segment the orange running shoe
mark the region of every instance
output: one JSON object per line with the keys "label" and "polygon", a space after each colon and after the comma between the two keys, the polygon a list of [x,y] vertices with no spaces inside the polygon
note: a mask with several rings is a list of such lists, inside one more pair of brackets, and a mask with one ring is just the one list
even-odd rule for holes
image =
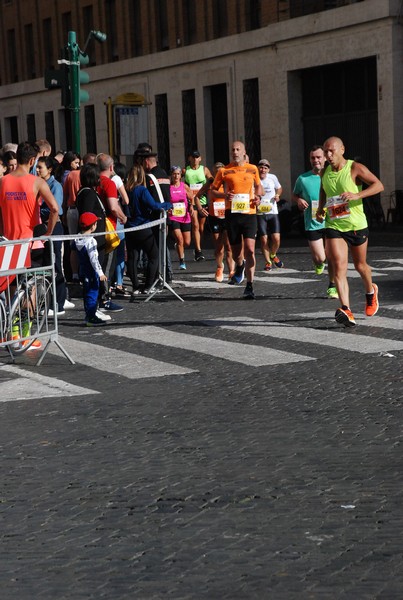
{"label": "orange running shoe", "polygon": [[223,277],[224,268],[222,267],[217,267],[215,275],[215,281],[220,283],[223,281],[224,275]]}
{"label": "orange running shoe", "polygon": [[336,311],[335,315],[335,319],[338,323],[342,324],[346,327],[354,327],[356,324],[353,313],[352,313],[350,309],[346,308],[344,309],[339,307]]}
{"label": "orange running shoe", "polygon": [[[28,349],[27,347],[27,351],[34,350],[38,350],[42,348],[42,344],[40,340],[36,339],[35,339],[29,347]],[[21,343],[23,347],[29,344],[29,343],[28,339]]]}
{"label": "orange running shoe", "polygon": [[373,284],[373,294],[366,294],[366,303],[365,312],[366,316],[370,317],[374,316],[377,312],[379,308],[378,293],[378,286],[375,284]]}

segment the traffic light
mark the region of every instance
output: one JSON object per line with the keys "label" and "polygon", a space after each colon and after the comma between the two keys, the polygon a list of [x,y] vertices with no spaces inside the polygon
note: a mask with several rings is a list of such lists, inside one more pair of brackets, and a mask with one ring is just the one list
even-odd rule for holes
{"label": "traffic light", "polygon": [[82,84],[88,84],[90,80],[89,74],[81,69],[81,65],[87,65],[89,62],[89,57],[87,54],[80,52],[78,57],[79,61],[79,71],[78,75],[79,93],[79,104],[81,104],[89,101],[89,93],[81,88]]}
{"label": "traffic light", "polygon": [[69,108],[71,100],[70,95],[70,89],[68,55],[67,47],[62,49],[62,59],[57,61],[60,65],[60,69],[46,69],[44,77],[45,87],[48,89],[52,89],[61,88],[61,102],[62,106]]}
{"label": "traffic light", "polygon": [[76,40],[76,32],[72,31],[68,31],[68,41],[67,46],[62,49],[62,59],[57,61],[61,66],[59,70],[45,70],[45,85],[48,89],[61,88],[62,96],[62,105],[70,112],[70,125],[71,129],[73,150],[80,153],[80,105],[89,101],[89,93],[85,90],[81,89],[81,85],[89,84],[90,78],[86,71],[81,70],[81,65],[87,65],[89,62],[89,57],[86,53],[86,48],[91,38],[95,39],[100,42],[104,42],[107,38],[106,34],[100,31],[91,30],[89,34],[83,51],[80,49]]}

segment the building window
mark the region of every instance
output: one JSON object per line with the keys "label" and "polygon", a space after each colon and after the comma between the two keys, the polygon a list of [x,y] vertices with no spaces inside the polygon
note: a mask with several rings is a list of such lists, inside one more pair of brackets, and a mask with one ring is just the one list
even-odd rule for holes
{"label": "building window", "polygon": [[15,30],[13,29],[7,31],[7,48],[8,56],[9,78],[9,82],[16,82],[19,80],[18,73],[17,64],[16,41]]}
{"label": "building window", "polygon": [[25,48],[25,55],[26,73],[28,79],[32,79],[36,77],[35,57],[34,46],[33,32],[33,28],[32,24],[28,24],[24,26]]}
{"label": "building window", "polygon": [[62,39],[67,41],[68,37],[68,32],[73,30],[72,29],[72,21],[71,12],[67,12],[62,14],[61,18],[62,26]]}
{"label": "building window", "polygon": [[[82,16],[83,30],[86,36],[92,30],[94,29],[93,6],[89,5],[82,8]],[[96,65],[96,61],[95,57],[96,53],[94,47],[94,42],[93,38],[90,38],[86,51],[88,55],[90,60],[89,65],[92,66]]]}
{"label": "building window", "polygon": [[143,30],[141,22],[141,7],[140,0],[132,0],[129,4],[129,8],[130,22],[132,30],[131,41],[132,46],[131,49],[132,56],[141,56],[143,53],[143,46],[142,42],[143,36]]}
{"label": "building window", "polygon": [[195,100],[195,89],[190,90],[186,90],[182,92],[182,110],[183,128],[184,138],[185,162],[189,154],[194,150],[198,148],[197,137],[196,103]]}
{"label": "building window", "polygon": [[227,0],[214,0],[212,5],[213,9],[213,24],[214,38],[219,38],[228,35],[228,25],[227,4]]}
{"label": "building window", "polygon": [[54,60],[53,47],[53,37],[52,18],[47,18],[43,20],[42,27],[42,39],[44,46],[44,63],[46,68],[54,69],[55,64]]}
{"label": "building window", "polygon": [[27,125],[27,136],[28,140],[32,142],[36,141],[37,137],[36,136],[36,131],[35,114],[28,114],[26,119]]}
{"label": "building window", "polygon": [[54,118],[53,111],[46,111],[45,114],[45,132],[46,138],[49,142],[53,150],[55,151],[56,146],[55,141],[55,135]]}
{"label": "building window", "polygon": [[117,38],[116,19],[116,4],[115,0],[107,0],[106,5],[106,15],[108,26],[108,35],[107,40],[108,54],[108,58],[109,62],[119,61],[118,44]]}
{"label": "building window", "polygon": [[242,81],[243,83],[243,94],[244,116],[245,140],[246,151],[247,151],[251,163],[256,164],[261,157],[260,126],[259,99],[259,83],[257,78]]}
{"label": "building window", "polygon": [[261,0],[246,0],[245,5],[245,20],[246,30],[252,30],[257,29],[261,27]]}
{"label": "building window", "polygon": [[96,128],[94,105],[89,105],[84,107],[85,124],[86,144],[87,149],[87,153],[93,153],[97,154]]}
{"label": "building window", "polygon": [[184,3],[183,10],[183,41],[185,45],[196,43],[197,39],[197,18],[196,11],[197,3],[193,0],[189,0]]}
{"label": "building window", "polygon": [[169,36],[168,25],[167,4],[166,0],[156,0],[156,4],[157,28],[158,33],[157,38],[157,47],[159,51],[168,50],[169,48]]}
{"label": "building window", "polygon": [[156,126],[159,163],[166,171],[169,171],[170,165],[169,136],[168,115],[167,94],[160,94],[155,96],[155,106]]}
{"label": "building window", "polygon": [[5,125],[6,143],[13,143],[18,144],[20,141],[18,129],[18,120],[16,116],[12,116],[14,117],[9,117],[5,119]]}

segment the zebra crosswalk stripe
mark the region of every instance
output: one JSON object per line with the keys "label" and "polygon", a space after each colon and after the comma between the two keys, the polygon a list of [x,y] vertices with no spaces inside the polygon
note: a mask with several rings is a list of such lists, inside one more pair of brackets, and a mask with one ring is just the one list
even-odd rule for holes
{"label": "zebra crosswalk stripe", "polygon": [[[357,317],[355,314],[355,320],[359,327],[378,327],[384,329],[391,329],[401,331],[403,331],[403,319],[393,318],[376,315],[370,318],[362,316]],[[323,311],[324,312],[308,313],[299,313],[292,315],[306,319],[326,319],[333,320],[333,314]],[[383,304],[381,308],[385,308]],[[403,306],[399,309],[402,310]]]}
{"label": "zebra crosswalk stripe", "polygon": [[270,348],[245,343],[233,342],[177,332],[154,326],[140,326],[140,327],[117,329],[110,329],[107,334],[121,336],[149,343],[196,352],[250,366],[261,366],[315,360],[314,358]]}
{"label": "zebra crosswalk stripe", "polygon": [[31,400],[39,398],[60,397],[69,397],[93,394],[98,394],[99,392],[79,386],[71,384],[53,377],[44,376],[36,372],[30,372],[16,365],[1,365],[1,373],[7,372],[18,377],[18,385],[15,379],[3,380],[1,386],[1,393],[0,402]]}
{"label": "zebra crosswalk stripe", "polygon": [[[349,335],[347,331],[339,332],[333,329],[323,330],[299,326],[294,326],[287,324],[281,324],[245,317],[231,317],[225,320],[215,319],[203,322],[224,328],[262,336],[279,338],[297,342],[321,345],[365,354],[378,353],[384,351],[399,350],[403,350],[403,342],[401,341],[371,336],[360,335]],[[314,320],[317,317],[316,313],[308,316]],[[330,321],[331,315],[326,313]],[[307,314],[304,318],[308,318]]]}
{"label": "zebra crosswalk stripe", "polygon": [[[60,340],[61,344],[74,359],[81,364],[106,372],[113,373],[123,376],[130,379],[138,379],[150,377],[159,377],[167,375],[181,375],[196,372],[192,369],[142,356],[134,353],[114,349],[106,347],[104,353],[99,345],[94,344],[78,340],[74,340],[63,336]],[[136,328],[126,328],[122,330],[128,333],[127,337],[132,338],[132,333]],[[59,353],[61,352],[52,344],[48,352]],[[108,330],[104,329],[103,335]]]}

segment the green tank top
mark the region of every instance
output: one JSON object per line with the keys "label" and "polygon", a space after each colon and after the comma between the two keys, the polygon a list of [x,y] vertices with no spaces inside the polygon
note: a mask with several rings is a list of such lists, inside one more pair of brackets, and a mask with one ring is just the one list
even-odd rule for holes
{"label": "green tank top", "polygon": [[[198,190],[206,183],[206,179],[203,165],[200,165],[198,169],[192,169],[189,165],[186,169],[185,174],[185,183],[187,183],[195,196]],[[207,205],[207,199],[205,195],[200,198],[201,205]]]}
{"label": "green tank top", "polygon": [[[335,229],[341,231],[354,231],[363,229],[368,227],[367,220],[364,212],[362,198],[355,200],[351,200],[344,204],[334,208],[328,207],[326,213],[325,227]],[[347,191],[354,193],[360,192],[362,188],[356,185],[351,176],[351,168],[354,160],[347,160],[345,166],[339,171],[332,171],[330,164],[326,169],[322,178],[322,185],[325,192],[327,200],[338,196],[342,193]]]}

